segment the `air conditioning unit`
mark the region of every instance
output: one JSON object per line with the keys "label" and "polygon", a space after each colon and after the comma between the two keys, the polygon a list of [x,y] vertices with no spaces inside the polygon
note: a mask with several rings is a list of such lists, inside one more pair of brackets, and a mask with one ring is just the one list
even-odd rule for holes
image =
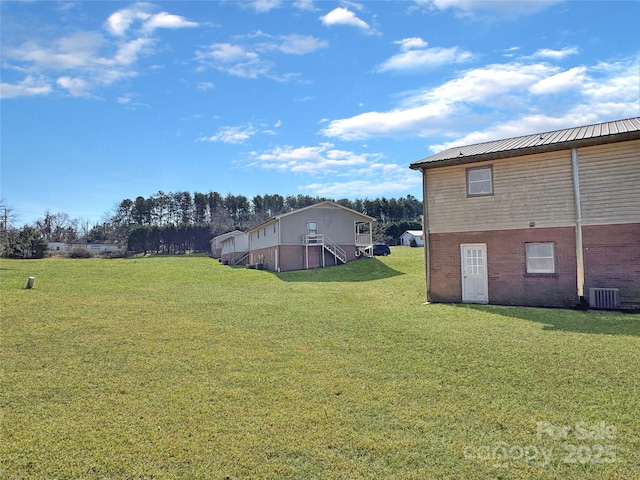
{"label": "air conditioning unit", "polygon": [[612,310],[617,310],[621,309],[620,302],[619,288],[589,288],[589,308],[595,309]]}

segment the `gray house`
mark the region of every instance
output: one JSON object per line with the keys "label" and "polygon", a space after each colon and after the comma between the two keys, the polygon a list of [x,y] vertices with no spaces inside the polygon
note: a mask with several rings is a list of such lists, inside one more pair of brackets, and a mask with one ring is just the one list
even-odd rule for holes
{"label": "gray house", "polygon": [[220,258],[221,262],[227,265],[233,265],[246,264],[246,260],[248,256],[248,236],[246,233],[238,231],[233,231],[226,236],[222,242],[221,256]]}
{"label": "gray house", "polygon": [[372,243],[372,223],[374,218],[330,201],[325,201],[274,217],[248,231],[249,245],[248,265],[258,265],[262,268],[274,271],[286,271],[316,268],[345,263],[364,255],[364,249]]}

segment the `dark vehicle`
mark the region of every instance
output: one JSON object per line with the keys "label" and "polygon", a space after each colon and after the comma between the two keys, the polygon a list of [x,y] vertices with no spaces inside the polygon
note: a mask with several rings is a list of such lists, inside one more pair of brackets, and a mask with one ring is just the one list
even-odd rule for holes
{"label": "dark vehicle", "polygon": [[371,251],[373,251],[373,255],[376,256],[386,256],[392,253],[388,245],[384,244],[375,244],[377,245],[370,246],[366,248],[366,250],[367,254],[371,254]]}

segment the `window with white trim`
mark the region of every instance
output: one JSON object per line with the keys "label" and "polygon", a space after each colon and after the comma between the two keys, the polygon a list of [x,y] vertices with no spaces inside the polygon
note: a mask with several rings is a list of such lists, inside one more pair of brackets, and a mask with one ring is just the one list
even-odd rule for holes
{"label": "window with white trim", "polygon": [[469,168],[466,170],[467,188],[467,195],[470,196],[493,195],[492,166],[486,166],[488,167]]}
{"label": "window with white trim", "polygon": [[525,248],[526,250],[526,273],[542,273],[551,274],[555,273],[555,264],[554,243],[527,243]]}

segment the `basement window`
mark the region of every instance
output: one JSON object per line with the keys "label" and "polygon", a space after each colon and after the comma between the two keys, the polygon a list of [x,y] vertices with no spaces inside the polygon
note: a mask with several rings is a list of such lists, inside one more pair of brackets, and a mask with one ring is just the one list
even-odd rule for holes
{"label": "basement window", "polygon": [[526,243],[526,273],[534,273],[551,274],[555,273],[555,264],[554,243]]}
{"label": "basement window", "polygon": [[486,167],[470,168],[466,169],[467,196],[475,196],[492,195],[493,193],[492,169],[491,165]]}

